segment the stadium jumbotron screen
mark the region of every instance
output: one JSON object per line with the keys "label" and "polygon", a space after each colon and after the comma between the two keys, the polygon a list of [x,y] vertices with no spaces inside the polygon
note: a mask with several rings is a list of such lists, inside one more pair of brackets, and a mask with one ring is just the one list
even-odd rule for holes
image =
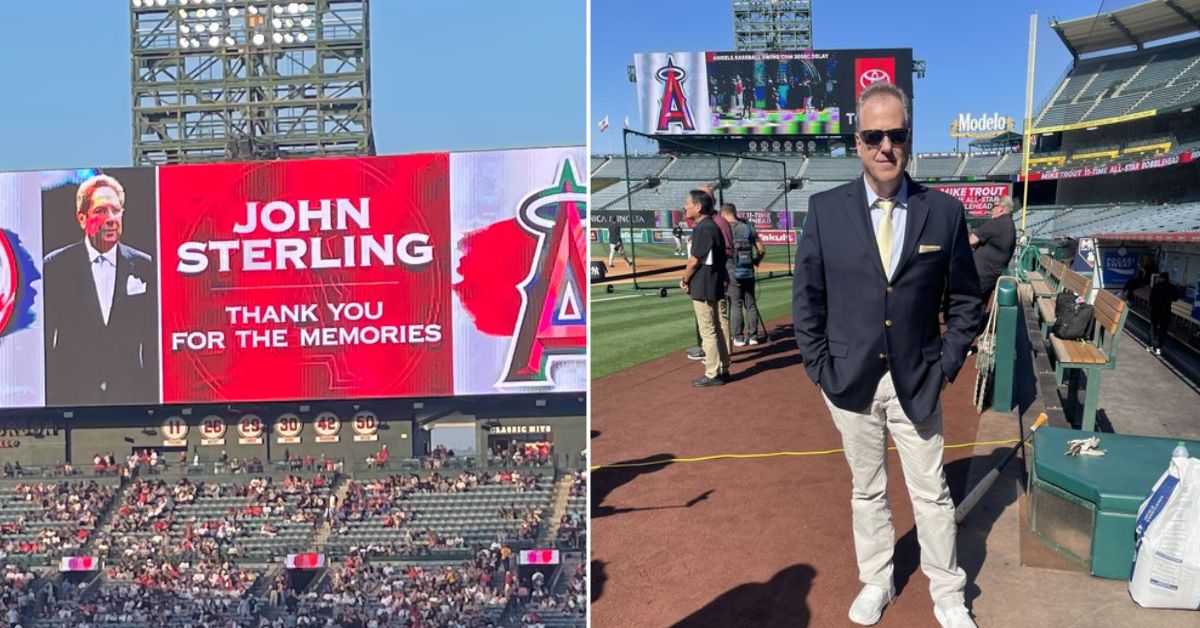
{"label": "stadium jumbotron screen", "polygon": [[576,392],[586,387],[586,156],[582,147],[504,151],[0,174],[0,408],[446,396],[531,392]]}
{"label": "stadium jumbotron screen", "polygon": [[912,85],[912,49],[859,49],[851,50],[817,50],[786,52],[697,52],[647,53],[634,55],[639,105],[647,134],[814,136],[843,136],[855,133],[855,101],[864,86],[881,79],[898,85],[911,95]]}

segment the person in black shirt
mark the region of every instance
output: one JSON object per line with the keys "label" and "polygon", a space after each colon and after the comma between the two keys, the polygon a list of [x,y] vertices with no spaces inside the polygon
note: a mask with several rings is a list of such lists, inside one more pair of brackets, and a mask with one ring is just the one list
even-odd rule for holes
{"label": "person in black shirt", "polygon": [[[1004,197],[992,207],[992,219],[984,223],[969,236],[970,243],[974,249],[974,260],[980,283],[980,290],[985,308],[989,307],[991,296],[999,278],[1007,267],[1014,253],[1016,245],[1016,229],[1011,215],[1013,207],[1011,198]],[[980,332],[986,327],[988,316],[982,316],[980,324]]]}
{"label": "person in black shirt", "polygon": [[681,256],[685,255],[683,240],[684,231],[682,223],[676,222],[672,229],[672,233],[675,243],[675,247],[674,254]]}
{"label": "person in black shirt", "polygon": [[609,226],[609,236],[610,252],[608,260],[608,265],[611,269],[614,265],[614,257],[618,252],[629,267],[632,268],[632,264],[624,249],[621,228],[615,220]]}
{"label": "person in black shirt", "polygon": [[1161,355],[1163,346],[1167,337],[1172,316],[1172,302],[1179,298],[1179,290],[1171,283],[1169,274],[1162,271],[1151,289],[1149,299],[1151,314],[1151,338],[1146,350],[1151,351],[1157,355]]}
{"label": "person in black shirt", "polygon": [[728,282],[726,249],[722,232],[714,221],[715,208],[712,196],[702,190],[689,191],[685,204],[687,216],[695,221],[687,265],[680,283],[681,289],[692,297],[694,310],[701,337],[704,354],[705,375],[692,383],[696,387],[719,386],[727,382],[730,364],[729,345],[722,326],[720,307],[724,301]]}

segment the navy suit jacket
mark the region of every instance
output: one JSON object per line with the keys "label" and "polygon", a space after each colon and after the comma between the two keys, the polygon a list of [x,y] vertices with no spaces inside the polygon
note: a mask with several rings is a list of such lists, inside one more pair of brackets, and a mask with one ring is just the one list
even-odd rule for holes
{"label": "navy suit jacket", "polygon": [[[46,392],[48,405],[157,404],[158,396],[156,269],[150,255],[118,242],[116,281],[109,322],[105,325],[96,291],[87,249],[82,240],[46,255],[43,273],[45,302]],[[130,276],[145,284],[145,293],[129,294]]]}
{"label": "navy suit jacket", "polygon": [[[899,262],[891,282],[886,277],[875,238],[862,177],[844,185],[811,197],[803,234],[797,250],[793,291],[794,330],[808,376],[818,384],[836,407],[859,412],[869,408],[881,377],[890,368],[901,405],[909,418],[918,423],[932,416],[938,405],[943,376],[953,381],[961,368],[981,317],[980,286],[969,243],[963,205],[949,195],[922,186],[909,179],[906,231]],[[944,309],[946,332],[941,332],[938,313]]]}

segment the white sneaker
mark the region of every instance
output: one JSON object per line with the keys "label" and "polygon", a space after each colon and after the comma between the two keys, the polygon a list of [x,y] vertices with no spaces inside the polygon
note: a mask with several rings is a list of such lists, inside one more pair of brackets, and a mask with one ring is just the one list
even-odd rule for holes
{"label": "white sneaker", "polygon": [[1149,352],[1153,352],[1154,348],[1150,345],[1147,345],[1146,347],[1146,351]]}
{"label": "white sneaker", "polygon": [[849,619],[858,625],[870,626],[879,622],[883,610],[893,597],[894,593],[876,585],[866,584],[855,599],[849,611]]}
{"label": "white sneaker", "polygon": [[759,344],[759,340],[755,337],[751,337],[748,342],[748,344],[752,346],[757,345]]}
{"label": "white sneaker", "polygon": [[971,617],[969,612],[964,605],[957,606],[945,609],[935,605],[934,614],[936,619],[943,628],[977,628],[977,625]]}
{"label": "white sneaker", "polygon": [[746,343],[743,339],[739,338],[735,338],[733,341],[733,345],[737,347],[741,347],[746,345]]}
{"label": "white sneaker", "polygon": [[1160,356],[1162,355],[1162,351],[1161,348],[1156,348],[1154,351],[1154,352],[1156,356]]}

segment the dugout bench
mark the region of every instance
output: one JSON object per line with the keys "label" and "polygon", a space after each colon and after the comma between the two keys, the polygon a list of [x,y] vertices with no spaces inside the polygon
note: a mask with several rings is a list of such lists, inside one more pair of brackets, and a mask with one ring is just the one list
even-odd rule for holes
{"label": "dugout bench", "polygon": [[[1168,329],[1168,333],[1184,344],[1200,352],[1200,321],[1192,316],[1192,305],[1182,299],[1172,302],[1172,319]],[[1137,305],[1137,309],[1147,313],[1143,316],[1148,322],[1150,307],[1149,303],[1150,287],[1141,287],[1134,291],[1130,300],[1132,305]]]}

